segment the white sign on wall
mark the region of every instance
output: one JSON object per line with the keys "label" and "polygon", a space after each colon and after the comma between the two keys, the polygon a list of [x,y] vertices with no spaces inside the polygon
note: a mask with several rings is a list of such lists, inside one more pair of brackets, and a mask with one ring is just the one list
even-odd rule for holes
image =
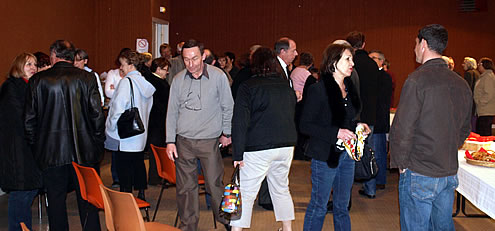
{"label": "white sign on wall", "polygon": [[149,44],[147,40],[145,39],[139,39],[139,37],[136,41],[136,51],[140,53],[148,52],[149,46]]}

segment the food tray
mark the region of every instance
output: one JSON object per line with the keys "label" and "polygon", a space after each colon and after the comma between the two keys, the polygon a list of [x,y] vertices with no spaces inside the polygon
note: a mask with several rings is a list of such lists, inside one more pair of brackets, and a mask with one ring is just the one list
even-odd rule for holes
{"label": "food tray", "polygon": [[466,157],[463,158],[465,158],[467,163],[473,165],[488,167],[495,168],[495,162],[490,162],[486,161],[476,160],[470,159]]}

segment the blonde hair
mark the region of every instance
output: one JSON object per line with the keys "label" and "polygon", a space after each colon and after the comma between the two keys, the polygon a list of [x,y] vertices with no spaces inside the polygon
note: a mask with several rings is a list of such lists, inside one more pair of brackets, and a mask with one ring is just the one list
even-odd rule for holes
{"label": "blonde hair", "polygon": [[147,52],[143,52],[145,53],[140,53],[143,55],[144,59],[144,63],[148,62],[148,61],[152,60],[152,54]]}
{"label": "blonde hair", "polygon": [[37,60],[35,56],[33,54],[24,52],[15,57],[12,63],[11,67],[9,71],[9,76],[11,76],[16,78],[20,78],[26,75],[26,73],[24,73],[24,66],[29,58],[33,58],[36,63],[37,61]]}
{"label": "blonde hair", "polygon": [[477,69],[477,63],[475,59],[470,57],[465,57],[464,60],[464,62],[468,70],[473,69]]}

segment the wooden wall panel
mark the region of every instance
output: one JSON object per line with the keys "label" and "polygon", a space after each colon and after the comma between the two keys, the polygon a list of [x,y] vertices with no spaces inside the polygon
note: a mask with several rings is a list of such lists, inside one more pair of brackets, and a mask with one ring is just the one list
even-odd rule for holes
{"label": "wooden wall panel", "polygon": [[[99,73],[114,67],[114,61],[121,48],[128,47],[135,49],[136,38],[145,38],[152,42],[152,23],[151,19],[154,14],[151,7],[163,4],[170,5],[170,0],[92,0],[78,1],[56,0],[41,0],[37,1],[21,0],[14,1],[6,0],[0,12],[2,12],[0,46],[2,53],[0,57],[0,84],[3,82],[13,59],[18,54],[25,51],[29,52],[42,51],[49,54],[49,45],[57,39],[66,39],[71,41],[78,47],[86,50],[90,57],[89,66]],[[159,18],[169,20],[168,16],[154,15]]]}
{"label": "wooden wall panel", "polygon": [[114,63],[118,54],[122,48],[127,47],[136,50],[136,38],[146,38],[151,44],[152,40],[151,1],[156,0],[143,0],[139,1],[131,0],[108,0],[100,1],[96,0],[96,9],[98,17],[96,25],[96,30],[99,38],[95,40],[98,54],[98,59],[96,63],[99,72],[107,71],[116,67]]}
{"label": "wooden wall panel", "polygon": [[0,83],[2,83],[6,76],[10,67],[11,63],[15,56],[23,52],[32,52],[41,51],[48,54],[50,44],[57,39],[66,39],[71,41],[77,46],[86,49],[90,55],[96,54],[95,43],[96,35],[93,30],[95,22],[94,1],[77,1],[55,0],[51,1],[45,0],[36,1],[22,0],[8,0],[3,2],[1,10],[2,14],[2,20],[0,20],[0,27],[2,30],[0,38],[0,49],[3,53],[0,57]]}
{"label": "wooden wall panel", "polygon": [[478,59],[484,56],[495,58],[495,21],[492,17],[495,13],[495,2],[488,1],[486,11],[471,13],[458,13],[458,0],[443,0],[431,1],[427,0],[403,1],[386,0],[378,1],[357,0],[349,1],[295,0],[275,0],[271,1],[261,0],[241,1],[218,0],[210,1],[173,1],[171,12],[170,37],[171,44],[191,38],[198,39],[217,54],[232,50],[238,56],[243,53],[253,44],[259,44],[271,47],[280,36],[289,36],[295,40],[299,52],[308,51],[314,54],[318,67],[323,49],[334,40],[344,38],[347,33],[354,30],[363,31],[366,36],[366,50],[378,49],[383,51],[391,63],[391,69],[397,79],[396,99],[399,95],[401,87],[408,74],[417,67],[413,51],[415,35],[422,26],[433,23],[443,24],[449,31],[449,44],[445,54],[454,58],[457,72],[463,74],[461,65],[463,58],[468,55]]}
{"label": "wooden wall panel", "polygon": [[[161,19],[166,21],[170,21],[170,17],[171,7],[170,1],[151,0],[151,9],[150,7],[151,16],[156,18]],[[165,13],[161,13],[159,12],[159,8],[160,6],[164,6],[166,8],[166,12]]]}

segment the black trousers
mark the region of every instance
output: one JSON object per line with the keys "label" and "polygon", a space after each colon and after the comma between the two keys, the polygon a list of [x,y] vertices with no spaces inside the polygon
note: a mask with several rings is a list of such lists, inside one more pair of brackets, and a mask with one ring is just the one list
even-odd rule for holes
{"label": "black trousers", "polygon": [[[81,198],[79,186],[75,172],[71,164],[47,169],[43,171],[43,180],[46,191],[46,195],[48,200],[48,205],[47,209],[49,222],[49,229],[52,231],[64,231],[69,230],[66,201],[67,193],[76,189],[76,193],[77,201],[81,224],[84,230],[101,230],[98,212],[98,208],[89,203]],[[88,166],[91,167],[96,167],[97,172],[99,172],[99,166]]]}
{"label": "black trousers", "polygon": [[479,116],[476,123],[476,132],[482,136],[490,136],[492,135],[492,131],[491,127],[494,117],[495,116]]}
{"label": "black trousers", "polygon": [[128,152],[118,151],[116,156],[117,158],[117,172],[119,177],[120,185],[120,191],[127,192],[132,192],[132,189],[139,190],[143,190],[147,188],[146,170],[144,162],[144,152]]}

